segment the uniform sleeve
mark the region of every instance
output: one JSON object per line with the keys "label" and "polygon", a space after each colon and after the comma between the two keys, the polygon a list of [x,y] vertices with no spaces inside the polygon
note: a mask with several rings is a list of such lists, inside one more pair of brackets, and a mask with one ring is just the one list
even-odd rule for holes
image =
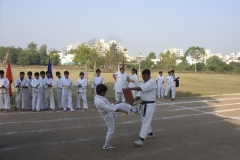
{"label": "uniform sleeve", "polygon": [[26,84],[25,82],[25,87],[28,87],[29,85],[29,81],[26,79],[25,78]]}
{"label": "uniform sleeve", "polygon": [[117,76],[118,74],[118,72],[114,73],[113,75]]}
{"label": "uniform sleeve", "polygon": [[35,80],[32,80],[31,82],[31,86],[34,87],[36,87]]}
{"label": "uniform sleeve", "polygon": [[76,87],[78,87],[79,83],[77,79],[76,83]]}
{"label": "uniform sleeve", "polygon": [[111,112],[116,112],[116,108],[112,107],[111,108],[111,104],[107,104],[102,102],[103,103],[100,103],[97,105],[106,111]]}
{"label": "uniform sleeve", "polygon": [[150,80],[144,84],[140,87],[142,91],[143,92],[147,92],[152,90],[156,88],[156,83],[152,80]]}
{"label": "uniform sleeve", "polygon": [[92,81],[91,89],[92,88],[96,87],[95,86],[94,84],[95,80],[95,76]]}
{"label": "uniform sleeve", "polygon": [[47,84],[46,83],[47,79],[45,79],[47,78],[43,79],[42,83],[43,81],[43,86],[44,88],[48,88]]}
{"label": "uniform sleeve", "polygon": [[50,85],[54,86],[54,80],[52,78],[52,84]]}
{"label": "uniform sleeve", "polygon": [[14,85],[15,89],[18,85],[19,80],[18,82],[19,79],[17,79]]}
{"label": "uniform sleeve", "polygon": [[39,85],[38,88],[39,89],[41,89],[43,87],[44,83],[44,82],[45,81],[41,80]]}
{"label": "uniform sleeve", "polygon": [[71,82],[70,87],[73,88],[73,83],[71,79]]}
{"label": "uniform sleeve", "polygon": [[139,91],[136,96],[141,98],[142,94],[142,93],[143,92]]}
{"label": "uniform sleeve", "polygon": [[6,77],[6,83],[5,81],[6,85],[5,83],[5,88],[9,89],[10,85],[9,81]]}
{"label": "uniform sleeve", "polygon": [[82,88],[86,88],[87,86],[87,80],[85,78],[82,85]]}
{"label": "uniform sleeve", "polygon": [[59,83],[57,78],[56,81],[56,87],[59,88]]}

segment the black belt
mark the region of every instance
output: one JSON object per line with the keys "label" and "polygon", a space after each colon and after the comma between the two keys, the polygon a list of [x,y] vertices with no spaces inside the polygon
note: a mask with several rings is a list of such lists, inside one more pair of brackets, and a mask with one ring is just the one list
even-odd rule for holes
{"label": "black belt", "polygon": [[148,102],[149,103],[155,103],[155,101],[143,101],[139,104],[144,105],[144,109],[143,118],[145,115]]}

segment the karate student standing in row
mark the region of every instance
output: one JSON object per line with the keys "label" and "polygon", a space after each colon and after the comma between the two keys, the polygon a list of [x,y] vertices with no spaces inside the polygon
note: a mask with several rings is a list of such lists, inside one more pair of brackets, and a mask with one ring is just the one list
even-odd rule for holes
{"label": "karate student standing in row", "polygon": [[[46,86],[42,85],[41,94],[42,92],[42,97],[41,110],[47,110],[48,109],[47,106],[47,101],[45,97],[46,97],[45,92],[45,87]],[[40,79],[42,83],[43,84],[44,84],[45,74],[45,72],[43,71],[40,72],[41,78],[42,79]]]}
{"label": "karate student standing in row", "polygon": [[160,98],[164,98],[164,76],[162,74],[162,70],[161,72],[160,70],[159,75],[156,79],[156,83],[158,87],[157,89],[158,95],[157,93],[159,99]]}
{"label": "karate student standing in row", "polygon": [[87,81],[84,77],[84,73],[82,72],[80,72],[79,76],[81,77],[78,79],[76,83],[77,89],[77,109],[80,109],[81,108],[80,103],[80,99],[84,100],[83,101],[83,109],[88,110],[87,97],[86,95],[87,91]]}
{"label": "karate student standing in row", "polygon": [[47,104],[47,108],[49,107],[48,102],[49,100],[50,102],[50,108],[51,110],[55,110],[55,106],[54,95],[53,91],[54,91],[53,89],[54,83],[53,79],[50,77],[50,73],[48,70],[46,73],[47,76],[44,80],[45,93],[45,97],[44,97],[46,100]]}
{"label": "karate student standing in row", "polygon": [[92,87],[92,94],[96,95],[96,94],[95,90],[97,89],[95,89],[97,85],[102,84],[104,84],[104,80],[102,76],[100,76],[101,72],[101,71],[102,70],[98,69],[96,71],[96,77],[93,78],[92,84],[91,89]]}
{"label": "karate student standing in row", "polygon": [[57,92],[58,102],[58,108],[61,109],[62,109],[62,92],[63,86],[62,88],[62,83],[63,77],[62,79],[61,74],[58,70],[56,73],[57,78],[56,81]]}
{"label": "karate student standing in row", "polygon": [[69,77],[69,73],[68,71],[64,71],[64,77],[66,77],[62,79],[62,88],[63,86],[62,93],[62,106],[65,112],[68,109],[66,108],[71,108],[69,109],[73,112],[74,111],[72,101],[72,91],[73,85],[72,81]]}
{"label": "karate student standing in row", "polygon": [[141,94],[137,94],[139,95],[135,98],[135,102],[136,101],[140,99],[142,100],[141,105],[140,112],[142,123],[142,125],[139,136],[141,138],[138,140],[133,142],[138,146],[143,146],[143,145],[145,138],[153,138],[153,134],[151,126],[152,119],[155,111],[156,105],[156,90],[157,86],[155,81],[150,77],[152,75],[151,74],[150,70],[146,69],[142,71],[142,77],[144,82],[140,84],[140,87],[128,88],[129,90],[133,90],[140,91]]}
{"label": "karate student standing in row", "polygon": [[[139,85],[137,71],[135,68],[132,68],[131,73],[133,74],[129,77],[128,82],[129,82],[128,85],[129,88],[134,87],[138,87]],[[137,91],[131,90],[133,91],[131,91],[134,98],[137,96]]]}
{"label": "karate student standing in row", "polygon": [[180,77],[178,77],[178,76],[174,74],[174,70],[171,70],[172,78],[172,84],[171,88],[172,94],[172,101],[176,100],[175,99],[176,91],[176,80],[180,79]]}
{"label": "karate student standing in row", "polygon": [[32,94],[33,90],[31,85],[32,77],[32,73],[30,70],[27,74],[28,76],[29,77],[25,79],[28,81],[28,88],[26,92],[27,96],[27,109],[30,110],[32,109]]}
{"label": "karate student standing in row", "polygon": [[24,78],[25,74],[24,72],[20,72],[20,77],[16,80],[15,85],[16,94],[15,99],[15,110],[17,110],[20,106],[21,104],[23,111],[27,109],[28,103],[26,102],[28,101],[27,97],[28,99],[27,95],[28,97],[27,91],[28,87],[28,83],[27,79]]}
{"label": "karate student standing in row", "polygon": [[9,85],[9,81],[8,79],[4,77],[4,71],[2,70],[0,70],[0,111],[6,110],[5,111],[5,112],[9,112],[8,111],[10,108],[10,98],[8,90],[10,86]]}
{"label": "karate student standing in row", "polygon": [[172,76],[171,71],[168,71],[168,76],[166,78],[166,87],[164,97],[165,98],[167,97],[169,90],[170,92],[170,96],[171,94],[171,88],[173,80],[172,81]]}
{"label": "karate student standing in row", "polygon": [[33,89],[33,93],[32,106],[32,111],[36,111],[35,110],[39,112],[41,110],[42,96],[42,89],[43,85],[42,80],[39,79],[39,73],[37,72],[35,72],[34,76],[36,77],[31,81],[31,85]]}

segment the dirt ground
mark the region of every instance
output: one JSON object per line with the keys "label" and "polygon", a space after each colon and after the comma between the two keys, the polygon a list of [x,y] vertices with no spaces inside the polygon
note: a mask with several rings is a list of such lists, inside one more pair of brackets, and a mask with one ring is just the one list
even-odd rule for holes
{"label": "dirt ground", "polygon": [[116,130],[113,138],[111,144],[116,147],[116,151],[103,151],[102,147],[107,130],[105,124],[97,110],[94,107],[92,103],[89,103],[90,111],[77,110],[75,113],[60,111],[44,111],[39,113],[33,112],[12,111],[8,113],[0,113],[0,160],[14,159],[19,160],[30,160],[69,159],[67,160],[81,159],[85,160],[92,159],[136,159],[187,160],[208,160],[210,159],[223,160],[229,159],[234,160],[239,160],[240,154],[240,93],[233,95],[225,95],[213,97],[189,98],[181,98],[177,99],[173,102],[168,99],[162,99],[158,101],[152,124],[154,139],[146,139],[143,147],[136,147],[132,142],[138,139],[138,135],[141,125],[140,117],[134,114],[125,115],[121,114],[115,120],[116,125]]}

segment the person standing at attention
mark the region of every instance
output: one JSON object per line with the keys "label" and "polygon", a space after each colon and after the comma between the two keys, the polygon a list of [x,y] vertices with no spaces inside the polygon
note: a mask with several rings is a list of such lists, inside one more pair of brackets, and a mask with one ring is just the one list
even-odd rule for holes
{"label": "person standing at attention", "polygon": [[94,80],[93,78],[91,89],[92,87],[92,94],[96,95],[96,92],[95,91],[97,90],[95,89],[97,85],[102,84],[104,84],[104,80],[102,76],[100,76],[101,72],[101,71],[102,70],[98,69],[96,71],[96,77],[94,77]]}
{"label": "person standing at attention", "polygon": [[159,99],[160,98],[164,98],[164,76],[162,74],[162,70],[161,72],[160,70],[159,75],[156,79],[156,83],[158,87],[157,89],[158,95],[157,93]]}
{"label": "person standing at attention", "polygon": [[76,84],[77,90],[77,109],[80,109],[81,107],[80,103],[80,99],[84,100],[83,101],[83,108],[86,110],[88,110],[87,98],[86,93],[87,95],[87,81],[84,77],[84,73],[82,72],[80,72],[79,77],[81,77],[77,80]]}
{"label": "person standing at attention", "polygon": [[[138,77],[137,72],[138,71],[134,68],[133,67],[131,71],[132,75],[129,77],[128,82],[129,82],[128,85],[129,88],[136,87],[140,86],[139,85]],[[137,91],[133,90],[131,91],[134,98],[136,98],[137,94]]]}
{"label": "person standing at attention", "polygon": [[179,78],[180,80],[180,77],[176,75],[175,76],[174,70],[171,70],[172,78],[172,84],[171,88],[172,94],[172,101],[176,100],[175,99],[176,91],[176,82]]}

